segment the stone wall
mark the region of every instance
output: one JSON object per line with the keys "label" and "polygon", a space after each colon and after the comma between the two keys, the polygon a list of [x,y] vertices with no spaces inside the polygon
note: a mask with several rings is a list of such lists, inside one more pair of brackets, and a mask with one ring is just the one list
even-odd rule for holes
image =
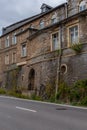
{"label": "stone wall", "polygon": [[[12,45],[12,36],[14,32],[20,32],[21,29],[25,29],[29,28],[31,24],[35,26],[35,28],[39,28],[39,26],[40,20],[44,20],[46,26],[51,25],[51,20],[52,16],[55,12],[57,13],[57,17],[60,21],[67,17],[66,16],[66,7],[62,7],[57,9],[56,9],[49,13],[35,20],[30,23],[28,23],[20,28],[12,32],[5,36],[1,37],[2,48],[0,51],[0,82],[3,82],[3,86],[6,86],[6,82],[7,78],[8,71],[10,71],[10,73],[14,70],[15,70],[17,66],[20,70],[18,74],[17,81],[17,86],[20,87],[24,88],[28,90],[30,82],[30,80],[29,75],[31,70],[33,69],[35,73],[32,80],[34,80],[34,86],[38,91],[40,90],[40,86],[42,85],[46,86],[47,82],[51,80],[55,80],[56,81],[57,70],[58,64],[58,55],[57,51],[52,51],[52,34],[58,31],[60,31],[60,26],[59,24],[44,31],[42,31],[30,40],[29,38],[30,34],[29,30],[26,31],[17,36],[17,43],[16,45]],[[66,22],[67,23],[62,24],[62,32],[61,37],[62,35],[62,42],[61,40],[62,46],[62,50],[61,65],[65,65],[67,70],[66,69],[66,73],[61,73],[61,80],[65,81],[70,85],[76,81],[77,80],[86,78],[87,76],[86,67],[87,69],[87,59],[86,61],[87,53],[87,26],[87,17],[85,16],[80,16],[82,17],[75,18]],[[76,55],[74,51],[68,47],[70,47],[68,32],[69,34],[69,27],[70,27],[76,24],[80,25],[79,26],[79,38],[81,43],[83,43],[83,49],[81,53],[81,54]],[[70,2],[68,8],[68,16],[69,16],[73,15],[78,12],[77,6],[78,1],[68,1]],[[26,42],[27,50],[27,56],[25,57],[21,57],[21,45]],[[5,47],[5,37],[9,35],[10,37],[10,47],[6,48]],[[12,53],[15,51],[17,54],[16,64],[12,64]],[[10,61],[9,65],[5,65],[5,55],[9,53]],[[17,63],[23,63],[22,62],[26,64],[17,65]],[[11,75],[12,74],[9,74],[8,78],[10,79]],[[8,87],[13,83],[9,82],[10,84],[6,87]]]}

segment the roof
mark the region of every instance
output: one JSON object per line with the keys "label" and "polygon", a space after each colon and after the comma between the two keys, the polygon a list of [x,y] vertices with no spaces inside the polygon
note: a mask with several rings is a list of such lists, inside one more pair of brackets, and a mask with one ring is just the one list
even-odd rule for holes
{"label": "roof", "polygon": [[34,16],[28,18],[15,23],[11,25],[4,28],[5,30],[3,34],[0,36],[2,37],[11,32],[23,26],[24,25],[37,19],[53,11],[66,5],[67,3],[66,2],[62,4],[57,6],[54,8],[53,8],[46,12],[38,14]]}
{"label": "roof", "polygon": [[32,17],[22,20],[11,25],[6,27],[5,29],[4,27],[5,30],[3,34],[2,35],[2,36],[14,30],[15,29],[20,28],[18,27],[22,26],[28,22],[32,21],[35,17],[36,18],[42,14],[37,14],[39,15],[36,15]]}
{"label": "roof", "polygon": [[50,6],[44,3],[43,3],[41,7],[41,10],[44,6],[45,7],[52,9],[53,7]]}

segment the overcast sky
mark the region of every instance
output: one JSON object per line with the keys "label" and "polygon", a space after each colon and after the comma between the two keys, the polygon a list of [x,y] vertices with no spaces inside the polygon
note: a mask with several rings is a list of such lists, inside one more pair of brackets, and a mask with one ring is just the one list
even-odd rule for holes
{"label": "overcast sky", "polygon": [[39,13],[40,13],[40,8],[43,2],[44,3],[45,3],[53,7],[54,7],[62,3],[66,2],[66,0],[0,0],[0,33],[3,26],[4,27],[5,27],[16,22],[31,16],[36,14]]}

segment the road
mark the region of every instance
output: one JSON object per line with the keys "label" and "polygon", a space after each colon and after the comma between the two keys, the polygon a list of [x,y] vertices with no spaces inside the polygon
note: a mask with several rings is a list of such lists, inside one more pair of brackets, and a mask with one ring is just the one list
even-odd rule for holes
{"label": "road", "polygon": [[43,103],[39,102],[25,100],[13,98],[0,96],[0,130],[87,130],[87,109],[76,108],[64,106],[52,104]]}

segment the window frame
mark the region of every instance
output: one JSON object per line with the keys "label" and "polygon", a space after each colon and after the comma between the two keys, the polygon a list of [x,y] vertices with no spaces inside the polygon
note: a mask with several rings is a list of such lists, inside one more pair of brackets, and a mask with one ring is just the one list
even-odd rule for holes
{"label": "window frame", "polygon": [[5,41],[5,48],[9,47],[10,45],[10,37],[8,36],[6,36]]}
{"label": "window frame", "polygon": [[2,49],[2,43],[0,39],[0,49]]}
{"label": "window frame", "polygon": [[9,54],[6,54],[5,57],[5,65],[9,65]]}
{"label": "window frame", "polygon": [[[61,48],[60,43],[61,45],[60,40],[60,30],[59,30],[57,31],[56,31],[52,33],[51,34],[51,51],[55,51]],[[59,42],[59,47],[56,49],[54,49],[53,44],[53,35],[57,34],[58,32],[59,40],[58,44]]]}
{"label": "window frame", "polygon": [[42,13],[46,12],[46,7],[43,7],[42,9]]}
{"label": "window frame", "polygon": [[[24,43],[21,45],[21,56],[23,58],[27,56],[27,46],[26,43]],[[26,47],[26,51],[25,50],[23,50],[23,46],[25,46]],[[24,51],[25,51],[25,52]],[[26,52],[26,53],[25,53]]]}
{"label": "window frame", "polygon": [[33,28],[35,28],[34,24],[30,24],[29,28],[35,29]]}
{"label": "window frame", "polygon": [[12,45],[18,44],[17,43],[16,31],[12,36]]}
{"label": "window frame", "polygon": [[45,27],[45,23],[44,20],[40,20],[39,26],[41,30],[42,29]]}
{"label": "window frame", "polygon": [[51,17],[51,24],[53,24],[57,23],[58,19],[57,21],[57,13],[55,12]]}
{"label": "window frame", "polygon": [[[12,64],[16,63],[16,52],[15,51],[12,53]],[[14,54],[15,54],[15,58],[14,58]],[[15,59],[15,60],[14,59]]]}
{"label": "window frame", "polygon": [[70,28],[74,28],[76,25],[78,27],[78,43],[79,41],[79,23],[75,24],[74,24],[70,26],[68,26],[68,37],[67,35],[68,41],[68,47],[69,47],[75,43],[77,43],[77,42],[71,43],[70,30]]}
{"label": "window frame", "polygon": [[[79,4],[79,10],[80,12],[86,10],[87,7],[86,2],[87,1],[82,0]],[[84,3],[84,4],[81,3],[85,2]]]}

